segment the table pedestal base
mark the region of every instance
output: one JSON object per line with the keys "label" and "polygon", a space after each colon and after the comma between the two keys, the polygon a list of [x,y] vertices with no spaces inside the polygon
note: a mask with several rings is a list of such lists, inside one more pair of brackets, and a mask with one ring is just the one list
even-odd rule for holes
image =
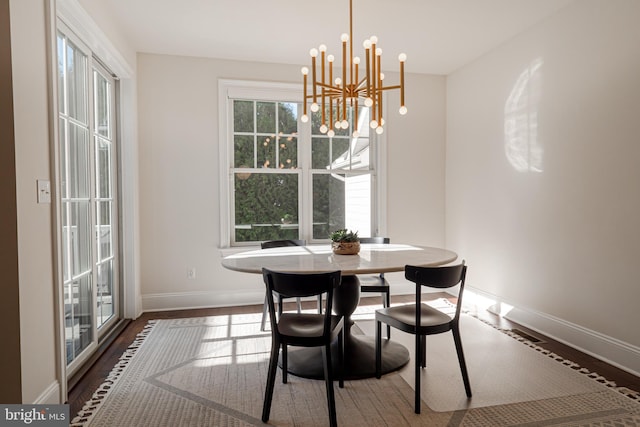
{"label": "table pedestal base", "polygon": [[[343,276],[341,285],[337,287],[334,293],[333,312],[344,316],[344,337],[345,341],[344,356],[344,380],[361,379],[375,377],[375,338],[361,335],[352,335],[351,330],[354,323],[351,317],[359,302],[360,296],[360,283],[357,276]],[[315,379],[323,379],[324,375],[321,348],[310,348],[288,347],[288,373],[301,377]],[[407,348],[393,341],[382,339],[382,374],[396,371],[408,363],[409,359],[409,352]],[[332,345],[332,363],[337,374],[340,372],[337,345],[336,341]]]}
{"label": "table pedestal base", "polygon": [[[375,338],[358,335],[351,335],[350,343],[345,343],[345,358],[344,363],[345,367],[344,380],[355,380],[375,377]],[[293,375],[306,378],[317,379],[324,379],[324,374],[321,351],[319,347],[311,348],[288,347],[288,372]],[[395,342],[382,338],[382,375],[398,370],[409,362],[409,353],[407,348]],[[332,361],[336,374],[339,375],[340,371],[338,360],[337,344],[335,342],[332,346]]]}

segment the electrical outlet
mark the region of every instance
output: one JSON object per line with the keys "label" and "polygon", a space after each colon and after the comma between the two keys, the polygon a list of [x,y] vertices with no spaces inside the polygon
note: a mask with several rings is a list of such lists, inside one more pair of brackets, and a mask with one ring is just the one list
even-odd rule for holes
{"label": "electrical outlet", "polygon": [[187,270],[187,278],[190,279],[195,279],[196,277],[196,269],[193,267],[192,267]]}

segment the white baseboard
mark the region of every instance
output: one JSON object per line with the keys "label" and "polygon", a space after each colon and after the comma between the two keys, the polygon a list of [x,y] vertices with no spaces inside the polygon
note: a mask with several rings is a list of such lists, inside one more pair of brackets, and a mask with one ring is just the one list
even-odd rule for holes
{"label": "white baseboard", "polygon": [[60,391],[60,385],[58,381],[55,381],[49,385],[35,400],[32,404],[62,404],[61,400]]}
{"label": "white baseboard", "polygon": [[471,295],[465,296],[466,303],[473,299],[473,295],[479,296],[483,299],[491,300],[499,305],[504,304],[509,305],[509,309],[497,314],[502,314],[505,318],[578,350],[632,374],[640,377],[640,347],[635,346],[617,339],[550,315],[523,307],[510,306],[508,302],[488,293],[469,286],[465,290],[465,295],[468,291]]}
{"label": "white baseboard", "polygon": [[264,290],[251,290],[241,292],[223,291],[212,291],[171,293],[142,294],[142,308],[143,312],[154,311],[162,311],[205,308],[234,306],[258,304],[262,304],[264,300]]}
{"label": "white baseboard", "polygon": [[[232,291],[228,290],[220,291],[183,292],[165,293],[143,294],[141,298],[142,302],[142,312],[179,310],[190,309],[223,307],[264,304],[264,289],[257,286],[255,290]],[[391,275],[386,275],[392,290],[392,295],[415,294],[415,284],[405,281],[403,278],[399,279]]]}

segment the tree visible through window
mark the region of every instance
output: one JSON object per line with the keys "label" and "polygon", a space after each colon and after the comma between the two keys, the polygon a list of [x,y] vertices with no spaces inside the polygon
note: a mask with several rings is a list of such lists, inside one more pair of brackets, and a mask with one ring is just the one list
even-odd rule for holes
{"label": "tree visible through window", "polygon": [[299,119],[303,106],[297,102],[228,97],[230,165],[230,202],[229,207],[230,243],[240,245],[279,239],[305,239],[310,242],[327,240],[331,231],[344,227],[357,230],[362,237],[371,236],[376,228],[374,211],[375,189],[374,149],[368,126],[368,109],[360,106],[357,124],[349,108],[349,129],[336,129],[332,137],[320,131],[321,112],[313,113],[310,123],[302,123]]}

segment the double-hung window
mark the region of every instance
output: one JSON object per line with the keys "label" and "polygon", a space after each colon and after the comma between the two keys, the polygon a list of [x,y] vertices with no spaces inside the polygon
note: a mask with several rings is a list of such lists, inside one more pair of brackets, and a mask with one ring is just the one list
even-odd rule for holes
{"label": "double-hung window", "polygon": [[349,129],[336,129],[332,137],[320,131],[320,112],[312,114],[310,122],[302,123],[302,86],[222,80],[220,86],[221,198],[221,226],[222,246],[257,245],[260,241],[283,239],[304,239],[311,243],[327,241],[330,232],[342,228],[352,229],[364,237],[377,234],[380,226],[380,166],[379,157],[381,137],[368,130],[368,109],[360,107],[357,124],[353,120],[353,113],[349,110]]}

